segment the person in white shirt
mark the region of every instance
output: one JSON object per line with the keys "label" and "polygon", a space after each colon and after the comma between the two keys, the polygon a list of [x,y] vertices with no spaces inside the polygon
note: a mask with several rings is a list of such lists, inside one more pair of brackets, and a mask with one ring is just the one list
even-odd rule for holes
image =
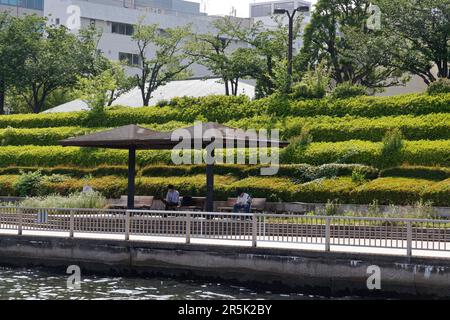
{"label": "person in white shirt", "polygon": [[252,199],[250,195],[238,189],[237,193],[238,197],[237,196],[237,201],[233,208],[233,212],[236,213],[240,212],[245,213],[251,213],[251,207]]}
{"label": "person in white shirt", "polygon": [[166,206],[166,210],[174,209],[175,208],[179,206],[180,202],[180,198],[179,193],[172,184],[168,186],[168,191],[166,197],[163,201]]}

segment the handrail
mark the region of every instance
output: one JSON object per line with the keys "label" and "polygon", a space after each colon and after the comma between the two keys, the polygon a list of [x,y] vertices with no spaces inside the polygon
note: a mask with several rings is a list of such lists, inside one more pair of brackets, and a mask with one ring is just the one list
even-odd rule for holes
{"label": "handrail", "polygon": [[71,239],[76,235],[89,233],[101,238],[106,234],[122,235],[126,241],[134,237],[143,237],[144,241],[156,241],[149,238],[154,237],[184,238],[188,245],[194,239],[221,240],[226,246],[231,241],[245,241],[256,247],[258,243],[268,243],[322,246],[325,251],[330,251],[333,246],[362,247],[405,250],[407,256],[411,256],[414,250],[450,251],[450,220],[376,217],[318,216],[291,214],[203,212],[189,211],[138,210],[63,208],[41,208],[10,206],[0,206],[0,233],[5,230],[13,231],[20,235],[30,232],[47,232],[49,236],[54,236],[54,232],[65,232]]}

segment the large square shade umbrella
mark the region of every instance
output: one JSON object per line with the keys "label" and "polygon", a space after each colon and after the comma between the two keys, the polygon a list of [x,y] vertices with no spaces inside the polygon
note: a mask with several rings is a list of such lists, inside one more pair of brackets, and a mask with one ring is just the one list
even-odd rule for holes
{"label": "large square shade umbrella", "polygon": [[[222,139],[224,150],[227,146],[232,145],[233,149],[237,146],[243,146],[247,147],[259,146],[270,147],[275,145],[282,148],[287,146],[289,143],[276,140],[261,139],[247,135],[244,131],[233,128],[212,122],[197,125],[168,132],[159,132],[140,127],[136,125],[130,125],[105,131],[67,139],[60,141],[61,146],[91,147],[96,148],[129,149],[128,170],[128,208],[133,210],[134,206],[135,182],[136,150],[171,150],[183,141],[185,145],[191,146],[191,149],[204,149],[217,139]],[[207,194],[206,207],[207,211],[213,211],[214,177],[214,163],[208,163],[206,170]],[[198,132],[209,134],[198,136]]]}

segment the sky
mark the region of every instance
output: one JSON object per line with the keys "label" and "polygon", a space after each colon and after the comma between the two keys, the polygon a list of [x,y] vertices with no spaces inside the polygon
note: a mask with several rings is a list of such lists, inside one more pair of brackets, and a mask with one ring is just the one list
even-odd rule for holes
{"label": "sky", "polygon": [[[242,17],[249,17],[249,4],[251,3],[266,2],[270,0],[189,0],[198,3],[202,3],[201,7],[201,11],[204,11],[205,4],[207,9],[206,12],[211,15],[214,14],[230,14],[234,6],[237,12],[237,16]],[[313,4],[318,0],[310,0]]]}

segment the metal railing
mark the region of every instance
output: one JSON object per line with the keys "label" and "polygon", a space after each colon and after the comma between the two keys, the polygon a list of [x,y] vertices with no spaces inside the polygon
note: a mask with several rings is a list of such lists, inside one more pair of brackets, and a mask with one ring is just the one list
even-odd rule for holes
{"label": "metal railing", "polygon": [[78,234],[93,234],[99,238],[109,235],[123,235],[126,241],[132,236],[141,241],[152,241],[152,237],[177,238],[189,244],[192,239],[221,240],[220,244],[227,245],[227,241],[244,241],[256,247],[258,243],[297,244],[319,246],[326,251],[330,251],[332,247],[361,247],[405,250],[407,255],[412,256],[412,250],[450,251],[450,220],[352,217],[265,214],[184,212],[174,211],[117,210],[76,209],[0,207],[0,231],[15,232],[21,236],[24,232],[43,232],[50,237],[62,232],[67,233],[70,238]]}

